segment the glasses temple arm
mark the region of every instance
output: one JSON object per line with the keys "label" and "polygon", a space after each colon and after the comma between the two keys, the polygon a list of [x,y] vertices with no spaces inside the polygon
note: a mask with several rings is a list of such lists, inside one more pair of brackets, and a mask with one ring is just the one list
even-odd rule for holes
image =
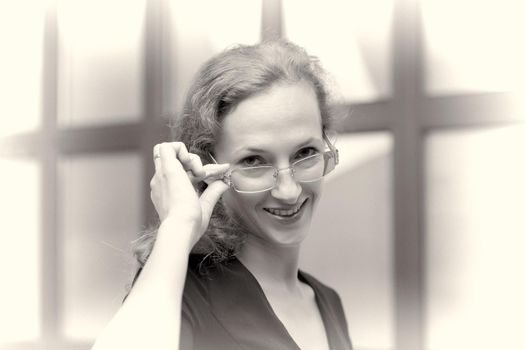
{"label": "glasses temple arm", "polygon": [[338,150],[330,141],[327,135],[326,134],[324,128],[322,132],[322,134],[323,138],[326,142],[330,150],[333,152],[334,156],[334,159],[336,166],[339,162],[339,157]]}

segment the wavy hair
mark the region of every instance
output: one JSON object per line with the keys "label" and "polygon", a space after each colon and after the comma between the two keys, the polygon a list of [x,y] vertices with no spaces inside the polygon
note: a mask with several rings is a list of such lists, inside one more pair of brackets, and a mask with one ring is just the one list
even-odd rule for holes
{"label": "wavy hair", "polygon": [[[317,58],[309,55],[304,49],[286,40],[266,41],[255,45],[237,45],[209,59],[198,72],[187,94],[181,115],[170,123],[173,139],[184,143],[190,152],[197,154],[204,164],[211,163],[209,153],[213,154],[215,143],[219,135],[223,119],[242,101],[251,96],[261,92],[278,83],[294,83],[305,80],[313,87],[318,101],[323,129],[328,131],[332,124],[332,116],[329,106],[328,94],[325,84],[325,74]],[[202,254],[212,262],[219,262],[234,256],[240,249],[247,231],[241,220],[228,213],[220,199],[214,209],[207,230],[194,247],[192,253]],[[158,226],[144,232],[135,243],[134,254],[141,267],[145,264],[154,245]],[[202,192],[207,186],[203,183],[196,190]]]}

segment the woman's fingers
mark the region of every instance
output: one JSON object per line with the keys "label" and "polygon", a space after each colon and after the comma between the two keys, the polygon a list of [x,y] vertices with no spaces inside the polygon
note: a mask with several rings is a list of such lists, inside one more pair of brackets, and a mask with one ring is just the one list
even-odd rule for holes
{"label": "woman's fingers", "polygon": [[[155,167],[155,174],[150,182],[151,192],[151,198],[161,220],[173,214],[192,220],[196,220],[202,224],[203,230],[207,227],[213,209],[222,194],[228,189],[228,185],[221,180],[230,167],[230,164],[208,164],[203,166],[200,157],[187,151],[186,147],[180,142],[164,143],[156,145],[153,150],[153,155]],[[195,191],[195,184],[204,180],[208,185],[205,191],[199,197]]]}
{"label": "woman's fingers", "polygon": [[155,145],[153,151],[153,157],[156,165],[158,165],[157,160],[161,159],[160,154],[160,148],[171,148],[172,152],[172,156],[176,158],[181,163],[184,170],[193,176],[198,177],[204,177],[204,173],[203,166],[201,160],[199,156],[193,153],[188,152],[185,145],[181,142],[166,142],[164,143]]}
{"label": "woman's fingers", "polygon": [[200,195],[199,202],[201,203],[202,217],[202,226],[207,227],[210,218],[214,207],[221,196],[229,187],[223,181],[216,180],[208,185],[205,191]]}
{"label": "woman's fingers", "polygon": [[159,173],[161,169],[160,152],[160,144],[156,144],[153,149],[153,159],[156,173]]}
{"label": "woman's fingers", "polygon": [[202,226],[207,228],[214,207],[221,196],[229,187],[226,183],[221,180],[225,172],[229,169],[230,165],[228,164],[209,164],[204,166],[206,173],[206,177],[204,180],[208,185],[206,189],[199,198],[199,202],[201,203],[202,217]]}
{"label": "woman's fingers", "polygon": [[205,178],[216,177],[222,177],[227,170],[229,169],[230,165],[229,163],[224,163],[222,164],[208,164],[204,165],[205,174]]}
{"label": "woman's fingers", "polygon": [[[158,175],[163,175],[164,169],[170,168],[170,170],[174,163],[179,163],[187,174],[193,184],[203,181],[209,184],[212,181],[222,178],[223,174],[229,169],[229,164],[207,164],[203,166],[202,162],[199,156],[196,154],[188,152],[185,145],[180,142],[172,142],[170,143],[164,143],[155,145],[153,152],[153,157],[155,166],[155,170]],[[179,162],[170,161],[170,147],[173,151],[172,157],[176,158]],[[161,156],[161,149],[162,147],[164,156]],[[167,160],[167,166],[163,165]]]}
{"label": "woman's fingers", "polygon": [[191,178],[187,173],[182,164],[174,154],[173,147],[169,144],[165,143],[160,146],[161,176],[161,177],[166,185],[166,189],[170,192],[170,197],[182,197],[195,195],[193,185]]}
{"label": "woman's fingers", "polygon": [[200,158],[198,155],[192,153],[188,153],[189,158],[190,160],[186,163],[182,164],[190,176],[200,178],[205,176],[205,172]]}
{"label": "woman's fingers", "polygon": [[172,142],[168,143],[173,149],[177,158],[181,163],[186,171],[191,171],[192,175],[196,177],[200,177],[204,176],[204,172],[202,163],[200,158],[198,155],[188,152],[186,146],[181,142]]}
{"label": "woman's fingers", "polygon": [[216,180],[221,180],[230,167],[230,164],[226,163],[222,164],[210,164],[204,165],[205,175],[205,176],[202,180],[208,184]]}
{"label": "woman's fingers", "polygon": [[224,173],[229,169],[230,165],[226,163],[224,164],[207,164],[203,166],[203,176],[196,177],[189,174],[190,179],[194,185],[202,181],[208,184],[214,181],[223,179]]}

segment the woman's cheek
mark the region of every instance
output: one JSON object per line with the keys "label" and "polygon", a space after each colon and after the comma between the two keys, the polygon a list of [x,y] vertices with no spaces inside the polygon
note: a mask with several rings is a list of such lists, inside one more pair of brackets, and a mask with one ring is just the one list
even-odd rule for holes
{"label": "woman's cheek", "polygon": [[223,196],[224,204],[227,210],[231,213],[236,214],[237,217],[244,218],[251,215],[251,211],[255,211],[255,208],[258,202],[260,194],[242,194],[238,193],[233,190],[229,190]]}

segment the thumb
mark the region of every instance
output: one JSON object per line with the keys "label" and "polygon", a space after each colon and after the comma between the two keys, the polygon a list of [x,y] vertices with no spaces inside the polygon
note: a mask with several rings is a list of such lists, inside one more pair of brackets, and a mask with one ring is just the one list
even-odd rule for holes
{"label": "thumb", "polygon": [[206,227],[208,224],[214,207],[223,193],[230,187],[221,180],[217,180],[212,182],[201,195],[199,199],[201,206],[203,227]]}

